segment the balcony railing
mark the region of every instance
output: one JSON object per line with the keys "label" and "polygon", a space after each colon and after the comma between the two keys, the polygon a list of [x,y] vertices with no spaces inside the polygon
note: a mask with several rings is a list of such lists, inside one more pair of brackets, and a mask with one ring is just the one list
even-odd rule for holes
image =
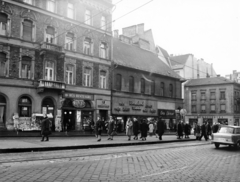
{"label": "balcony railing", "polygon": [[42,89],[46,88],[55,89],[61,90],[65,90],[66,88],[66,84],[63,82],[56,81],[46,80],[39,80],[39,83],[38,88],[44,88]]}
{"label": "balcony railing", "polygon": [[61,52],[62,53],[64,49],[63,48],[63,47],[58,45],[45,42],[41,44],[41,49],[44,49],[54,51]]}

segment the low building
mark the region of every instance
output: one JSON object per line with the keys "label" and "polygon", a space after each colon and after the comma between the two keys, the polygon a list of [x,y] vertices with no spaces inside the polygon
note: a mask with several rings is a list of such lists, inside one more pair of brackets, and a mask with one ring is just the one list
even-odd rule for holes
{"label": "low building", "polygon": [[188,81],[185,85],[185,96],[184,100],[185,106],[187,113],[185,117],[185,120],[189,121],[192,126],[196,122],[208,122],[211,124],[218,122],[218,123],[232,125],[239,125],[240,113],[240,84],[230,81],[223,77],[213,77],[211,78],[207,78],[193,79]]}

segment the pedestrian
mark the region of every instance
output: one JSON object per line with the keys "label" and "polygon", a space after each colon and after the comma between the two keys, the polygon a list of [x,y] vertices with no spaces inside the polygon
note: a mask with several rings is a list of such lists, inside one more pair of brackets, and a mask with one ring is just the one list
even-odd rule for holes
{"label": "pedestrian", "polygon": [[141,134],[143,142],[145,140],[146,140],[148,130],[149,130],[147,122],[144,118],[141,125]]}
{"label": "pedestrian", "polygon": [[126,124],[126,134],[128,137],[128,141],[132,140],[131,139],[132,134],[133,136],[133,123],[131,119],[132,118],[128,118]]}
{"label": "pedestrian", "polygon": [[183,130],[182,121],[180,120],[177,126],[177,132],[178,138],[176,139],[182,139],[183,135]]}
{"label": "pedestrian", "polygon": [[196,136],[196,140],[200,140],[201,132],[201,128],[198,122],[197,121],[194,129],[194,135]]}
{"label": "pedestrian", "polygon": [[96,141],[100,142],[101,140],[101,135],[103,128],[103,121],[99,118],[101,117],[97,117],[96,128],[96,133],[98,140]]}
{"label": "pedestrian", "polygon": [[204,136],[206,142],[208,139],[207,134],[206,123],[202,123],[204,124],[201,126],[201,135],[199,140],[201,141],[202,137]]}
{"label": "pedestrian", "polygon": [[111,115],[107,123],[108,133],[108,140],[113,140],[113,136],[115,132],[115,128],[116,130],[115,126],[115,122],[113,118],[112,117]]}
{"label": "pedestrian", "polygon": [[152,137],[154,129],[154,124],[153,126],[152,120],[149,124],[149,136],[151,136]]}
{"label": "pedestrian", "polygon": [[138,136],[139,130],[139,128],[140,130],[138,121],[135,117],[133,120],[133,128],[134,140],[138,140]]}
{"label": "pedestrian", "polygon": [[46,139],[45,141],[49,141],[49,136],[51,133],[51,121],[48,119],[47,114],[43,114],[43,118],[41,122],[41,133],[42,137],[41,142],[43,142],[44,140],[45,137]]}
{"label": "pedestrian", "polygon": [[218,123],[214,123],[212,127],[212,133],[217,133],[219,129],[219,124]]}
{"label": "pedestrian", "polygon": [[165,130],[165,126],[164,121],[160,118],[159,117],[157,124],[157,128],[159,139],[160,140],[162,140],[162,135],[163,135]]}
{"label": "pedestrian", "polygon": [[189,138],[189,136],[191,132],[191,127],[187,121],[184,126],[184,128],[185,138]]}
{"label": "pedestrian", "polygon": [[153,123],[154,127],[154,133],[156,137],[157,139],[158,137],[158,133],[157,126],[157,122],[155,118]]}
{"label": "pedestrian", "polygon": [[207,137],[209,140],[212,133],[212,129],[208,121],[206,125],[206,131]]}

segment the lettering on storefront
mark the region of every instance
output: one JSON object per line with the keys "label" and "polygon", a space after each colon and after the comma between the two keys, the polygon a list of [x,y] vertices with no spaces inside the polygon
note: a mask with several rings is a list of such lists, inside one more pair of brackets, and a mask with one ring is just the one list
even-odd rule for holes
{"label": "lettering on storefront", "polygon": [[100,109],[109,109],[110,107],[110,101],[106,100],[97,100],[97,108]]}
{"label": "lettering on storefront", "polygon": [[150,109],[151,114],[152,113],[156,113],[156,110],[154,109]]}
{"label": "lettering on storefront", "polygon": [[124,106],[124,104],[125,103],[121,102],[120,101],[119,106]]}
{"label": "lettering on storefront", "polygon": [[124,107],[122,108],[123,112],[129,112],[130,110],[130,108],[126,107]]}
{"label": "lettering on storefront", "polygon": [[143,109],[143,112],[146,113],[149,111],[147,109]]}
{"label": "lettering on storefront", "polygon": [[70,93],[64,93],[63,96],[65,98],[81,99],[86,100],[93,100],[93,96],[92,95],[84,94]]}
{"label": "lettering on storefront", "polygon": [[86,102],[85,104],[84,100],[74,100],[73,102],[73,106],[77,108],[84,108],[86,106]]}
{"label": "lettering on storefront", "polygon": [[152,105],[146,105],[145,108],[152,108]]}
{"label": "lettering on storefront", "polygon": [[132,106],[144,106],[144,102],[142,101],[143,102],[137,101],[138,102],[130,101],[129,100],[129,105]]}
{"label": "lettering on storefront", "polygon": [[121,108],[118,107],[116,108],[113,109],[118,112],[121,111]]}
{"label": "lettering on storefront", "polygon": [[132,107],[132,110],[141,110],[143,108],[139,107]]}
{"label": "lettering on storefront", "polygon": [[172,118],[173,120],[175,117],[175,112],[176,114],[175,110],[171,110],[159,109],[158,111],[158,115],[162,117],[163,118],[168,119]]}

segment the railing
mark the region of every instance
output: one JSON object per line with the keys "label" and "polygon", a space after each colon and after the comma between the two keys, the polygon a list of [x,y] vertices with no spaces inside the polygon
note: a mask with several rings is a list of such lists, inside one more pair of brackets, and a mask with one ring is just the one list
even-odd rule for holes
{"label": "railing", "polygon": [[41,44],[41,49],[45,49],[53,51],[63,52],[63,48],[64,47],[53,44],[45,42]]}
{"label": "railing", "polygon": [[56,89],[65,90],[66,88],[66,84],[63,82],[56,81],[46,80],[39,80],[39,86],[37,87],[42,88],[49,88]]}

